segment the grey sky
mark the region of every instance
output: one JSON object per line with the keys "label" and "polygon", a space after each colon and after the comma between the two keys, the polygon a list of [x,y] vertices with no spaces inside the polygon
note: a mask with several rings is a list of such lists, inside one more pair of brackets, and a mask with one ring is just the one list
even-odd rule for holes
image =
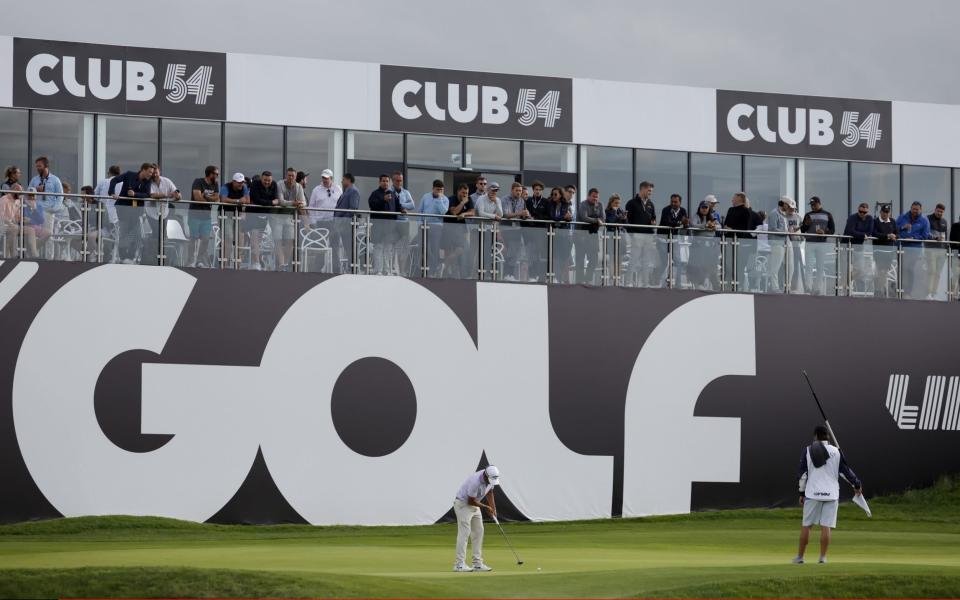
{"label": "grey sky", "polygon": [[41,20],[37,11],[7,11],[0,23],[0,32],[31,37],[105,43],[284,55],[449,68],[623,80],[748,90],[960,104],[960,2],[953,0],[487,0],[472,2],[460,0],[162,0],[141,8],[127,0],[46,0]]}

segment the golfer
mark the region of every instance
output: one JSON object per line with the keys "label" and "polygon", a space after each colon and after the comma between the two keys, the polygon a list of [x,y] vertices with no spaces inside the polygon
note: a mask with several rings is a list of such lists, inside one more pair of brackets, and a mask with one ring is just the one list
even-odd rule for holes
{"label": "golfer", "polygon": [[845,461],[839,449],[829,443],[829,432],[825,426],[817,426],[814,431],[814,442],[804,449],[799,468],[799,483],[800,503],[803,507],[803,518],[798,553],[792,562],[796,564],[804,564],[804,553],[809,540],[810,528],[814,525],[820,525],[820,550],[819,563],[826,563],[826,555],[830,541],[832,529],[836,527],[839,492],[839,476],[841,475],[853,486],[855,494],[862,494],[862,483]]}
{"label": "golfer", "polygon": [[[454,508],[458,525],[455,563],[453,568],[454,572],[491,571],[490,567],[484,564],[482,557],[482,546],[484,530],[480,508],[485,509],[493,517],[497,516],[493,490],[494,486],[499,485],[499,470],[494,466],[488,466],[485,470],[478,471],[467,478],[461,485],[454,501]],[[465,565],[467,538],[471,539],[473,554],[472,568]]]}

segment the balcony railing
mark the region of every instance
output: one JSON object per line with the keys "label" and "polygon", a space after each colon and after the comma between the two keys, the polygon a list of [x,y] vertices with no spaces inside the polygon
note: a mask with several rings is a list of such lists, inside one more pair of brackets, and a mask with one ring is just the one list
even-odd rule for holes
{"label": "balcony railing", "polygon": [[[53,213],[42,208],[44,192],[9,192],[3,197],[0,254],[4,258],[164,265],[226,269],[285,270],[300,272],[378,274],[410,277],[746,292],[923,299],[949,301],[958,299],[960,244],[935,240],[854,240],[846,236],[757,231],[753,232],[549,221],[466,218],[417,213],[392,213],[350,210],[267,207],[245,204],[139,199],[136,205],[116,205],[113,198],[63,194],[64,206]],[[44,212],[44,224],[37,223],[37,211]]]}

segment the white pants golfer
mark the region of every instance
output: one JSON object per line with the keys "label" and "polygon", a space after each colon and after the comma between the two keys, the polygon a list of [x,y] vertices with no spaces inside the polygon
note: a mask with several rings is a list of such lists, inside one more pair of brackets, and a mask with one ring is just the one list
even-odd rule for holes
{"label": "white pants golfer", "polygon": [[456,549],[456,565],[465,564],[467,539],[471,539],[473,554],[473,565],[483,564],[482,555],[482,546],[484,531],[480,507],[470,505],[466,502],[455,498],[454,505],[454,510],[457,518],[458,530]]}

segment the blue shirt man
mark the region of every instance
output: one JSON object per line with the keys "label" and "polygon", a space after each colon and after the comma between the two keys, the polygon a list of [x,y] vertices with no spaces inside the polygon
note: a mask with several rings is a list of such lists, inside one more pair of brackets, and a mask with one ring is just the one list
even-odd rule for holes
{"label": "blue shirt man", "polygon": [[[403,174],[399,172],[393,172],[391,189],[400,209],[407,212],[415,210],[415,205],[412,196],[408,190],[403,188],[404,179]],[[406,221],[408,217],[401,215],[396,219],[402,221]]]}
{"label": "blue shirt man", "polygon": [[903,214],[896,221],[899,239],[918,240],[927,240],[930,236],[930,227],[928,219],[922,213],[922,205],[919,201],[914,201],[909,212]]}
{"label": "blue shirt man", "polygon": [[[438,179],[433,182],[433,191],[424,195],[421,200],[420,211],[422,213],[436,215],[442,215],[446,214],[449,208],[449,199],[444,193],[444,183]],[[431,225],[436,224],[442,224],[443,220],[441,216],[433,217],[420,216],[420,220]]]}
{"label": "blue shirt man", "polygon": [[[360,195],[355,186],[355,177],[350,173],[344,173],[342,180],[342,193],[338,199],[336,206],[337,209],[359,210]],[[351,218],[354,213],[344,212],[335,212],[335,218]]]}
{"label": "blue shirt man", "polygon": [[50,172],[48,159],[44,156],[36,158],[35,165],[37,173],[30,181],[28,186],[33,188],[39,192],[45,192],[58,195],[48,196],[37,196],[39,205],[45,210],[52,213],[59,212],[63,207],[63,196],[58,194],[63,194],[63,188],[62,183],[58,177]]}

